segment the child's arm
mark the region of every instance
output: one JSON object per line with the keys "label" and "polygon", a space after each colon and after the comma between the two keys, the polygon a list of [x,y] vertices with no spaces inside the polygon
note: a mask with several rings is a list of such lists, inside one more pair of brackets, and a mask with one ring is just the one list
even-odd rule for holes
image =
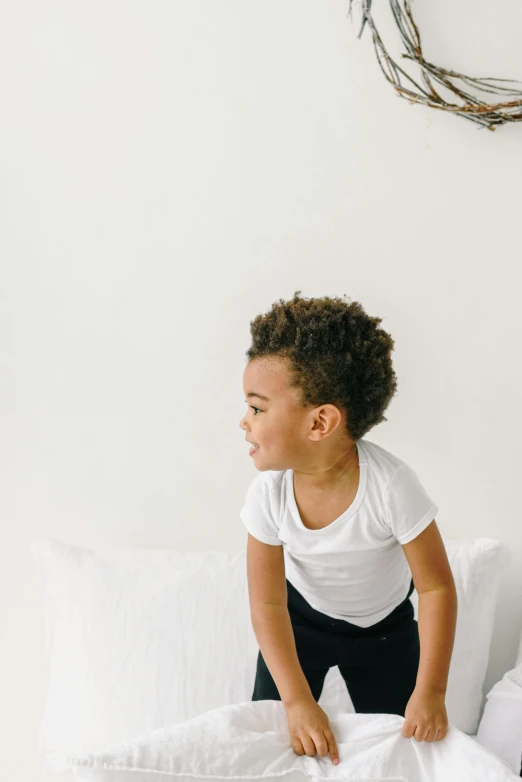
{"label": "child's arm", "polygon": [[287,605],[287,592],[284,559],[282,546],[269,545],[259,541],[249,533],[247,547],[247,569],[249,598],[253,628],[264,660],[275,683],[287,715],[291,746],[298,755],[306,754],[312,756],[317,752],[322,757],[329,753],[333,763],[339,763],[339,753],[335,737],[330,726],[328,716],[315,700],[298,658],[294,634]]}
{"label": "child's arm", "polygon": [[313,698],[310,687],[302,670],[297,654],[294,635],[287,606],[287,592],[283,548],[262,543],[249,533],[247,545],[247,577],[251,618],[254,632],[264,659],[285,705],[301,697]]}
{"label": "child's arm", "polygon": [[457,613],[457,598],[455,585],[445,549],[437,524],[434,520],[422,533],[409,543],[403,545],[403,549],[409,563],[415,587],[419,596],[418,620],[420,644],[420,661],[415,689],[406,708],[403,735],[421,741],[425,740],[429,742],[442,739],[446,734],[448,727],[445,700],[449,670],[454,641]]}

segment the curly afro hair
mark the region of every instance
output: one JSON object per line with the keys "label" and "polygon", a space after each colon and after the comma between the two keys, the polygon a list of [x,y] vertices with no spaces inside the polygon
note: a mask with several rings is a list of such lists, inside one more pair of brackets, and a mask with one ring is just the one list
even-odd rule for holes
{"label": "curly afro hair", "polygon": [[290,301],[279,299],[266,314],[256,316],[250,323],[252,345],[246,353],[248,361],[260,358],[281,358],[286,361],[290,376],[290,385],[298,390],[298,403],[304,408],[333,403],[346,413],[347,433],[353,441],[360,440],[372,427],[388,419],[383,414],[397,389],[397,378],[392,366],[391,355],[395,342],[388,333],[379,327],[382,318],[370,317],[357,301],[348,302],[338,297],[301,298],[297,290]]}

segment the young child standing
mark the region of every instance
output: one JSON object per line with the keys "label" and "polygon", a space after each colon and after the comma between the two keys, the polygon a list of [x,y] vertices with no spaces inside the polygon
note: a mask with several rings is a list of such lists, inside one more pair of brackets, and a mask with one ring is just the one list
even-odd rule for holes
{"label": "young child standing", "polygon": [[[290,302],[281,300],[251,322],[252,341],[243,380],[248,412],[241,421],[258,474],[249,487],[241,517],[248,531],[247,568],[251,622],[260,648],[252,700],[275,699],[284,702],[292,746],[297,755],[330,755],[334,764],[339,762],[338,748],[326,714],[317,704],[329,668],[338,665],[357,713],[395,713],[405,717],[402,736],[428,742],[444,739],[448,726],[445,698],[457,616],[456,590],[446,553],[435,519],[438,508],[424,490],[415,472],[401,459],[363,436],[375,425],[388,419],[383,415],[398,386],[391,359],[394,341],[379,325],[382,319],[367,315],[360,304],[330,297],[302,299],[297,291]],[[419,596],[418,624],[409,597],[415,587]]]}

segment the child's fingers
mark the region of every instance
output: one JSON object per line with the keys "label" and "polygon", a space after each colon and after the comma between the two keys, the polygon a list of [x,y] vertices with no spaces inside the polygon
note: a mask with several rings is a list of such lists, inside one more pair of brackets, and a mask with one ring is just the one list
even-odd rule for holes
{"label": "child's fingers", "polygon": [[339,754],[337,744],[334,736],[331,730],[328,729],[324,731],[324,734],[328,744],[329,753],[332,761],[336,766],[339,762]]}
{"label": "child's fingers", "polygon": [[291,743],[292,748],[295,753],[295,754],[300,756],[305,754],[305,752],[304,747],[300,739],[296,736],[297,737],[294,737]]}

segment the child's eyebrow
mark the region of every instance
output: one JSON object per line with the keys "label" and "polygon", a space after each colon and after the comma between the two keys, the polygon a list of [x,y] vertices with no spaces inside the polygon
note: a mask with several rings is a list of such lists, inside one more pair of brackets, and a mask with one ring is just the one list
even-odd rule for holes
{"label": "child's eyebrow", "polygon": [[256,397],[264,401],[270,401],[270,399],[268,397],[258,394],[254,392],[250,392],[246,394],[247,398]]}

